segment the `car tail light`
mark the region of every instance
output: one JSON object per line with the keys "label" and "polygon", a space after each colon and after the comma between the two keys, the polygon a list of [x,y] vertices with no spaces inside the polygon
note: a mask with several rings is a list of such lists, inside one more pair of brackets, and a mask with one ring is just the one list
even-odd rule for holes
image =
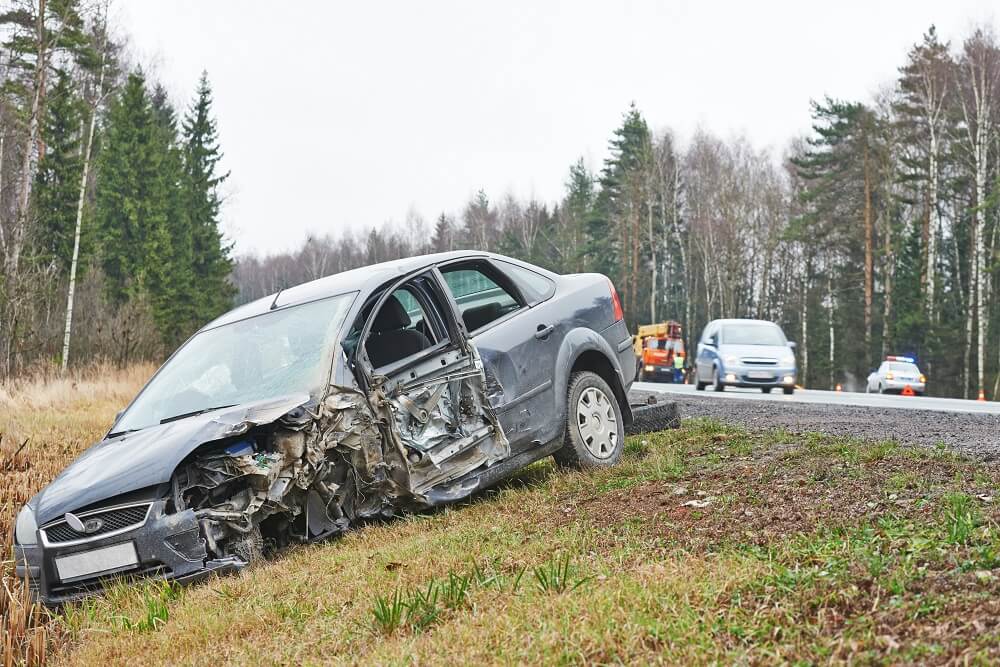
{"label": "car tail light", "polygon": [[616,289],[610,278],[608,278],[608,282],[610,289],[614,311],[614,321],[616,322],[624,319],[624,317],[622,305]]}

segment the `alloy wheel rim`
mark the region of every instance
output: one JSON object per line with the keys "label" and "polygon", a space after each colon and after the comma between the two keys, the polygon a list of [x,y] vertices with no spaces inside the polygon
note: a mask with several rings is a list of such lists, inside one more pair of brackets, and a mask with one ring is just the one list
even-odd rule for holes
{"label": "alloy wheel rim", "polygon": [[612,404],[605,393],[596,387],[589,387],[580,394],[577,405],[577,424],[579,433],[588,451],[598,459],[606,459],[611,457],[615,452],[618,442],[618,427],[617,418]]}

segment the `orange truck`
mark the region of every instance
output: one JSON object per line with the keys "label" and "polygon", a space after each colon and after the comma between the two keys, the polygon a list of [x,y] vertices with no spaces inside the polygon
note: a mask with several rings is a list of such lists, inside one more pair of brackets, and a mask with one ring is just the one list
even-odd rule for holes
{"label": "orange truck", "polygon": [[684,383],[686,359],[681,323],[670,320],[665,322],[639,326],[637,333],[633,338],[633,348],[639,364],[639,379],[643,381],[662,381]]}

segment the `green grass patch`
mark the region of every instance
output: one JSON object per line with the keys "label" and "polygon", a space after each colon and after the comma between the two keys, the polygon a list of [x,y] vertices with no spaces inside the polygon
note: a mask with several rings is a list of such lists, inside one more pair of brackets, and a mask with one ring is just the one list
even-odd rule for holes
{"label": "green grass patch", "polygon": [[60,623],[72,640],[62,659],[72,664],[216,663],[586,663],[773,664],[950,662],[991,663],[999,659],[1000,535],[994,489],[1000,488],[997,467],[936,450],[813,435],[751,433],[709,420],[686,420],[681,429],[631,437],[618,467],[588,472],[562,472],[545,462],[531,466],[495,489],[448,510],[362,528],[328,544],[295,548],[271,562],[179,592],[153,585],[115,587],[103,598],[67,607]]}

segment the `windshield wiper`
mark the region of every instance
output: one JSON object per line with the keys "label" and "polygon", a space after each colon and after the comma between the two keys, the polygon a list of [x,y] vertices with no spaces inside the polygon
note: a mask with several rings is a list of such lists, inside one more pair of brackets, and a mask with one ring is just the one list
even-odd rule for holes
{"label": "windshield wiper", "polygon": [[189,417],[198,415],[217,410],[233,407],[239,404],[232,404],[226,405],[205,408],[161,419],[159,423],[162,424],[183,419]]}
{"label": "windshield wiper", "polygon": [[112,438],[131,433],[136,432],[142,429],[138,428],[132,429],[127,429],[120,431],[108,433],[105,439]]}

